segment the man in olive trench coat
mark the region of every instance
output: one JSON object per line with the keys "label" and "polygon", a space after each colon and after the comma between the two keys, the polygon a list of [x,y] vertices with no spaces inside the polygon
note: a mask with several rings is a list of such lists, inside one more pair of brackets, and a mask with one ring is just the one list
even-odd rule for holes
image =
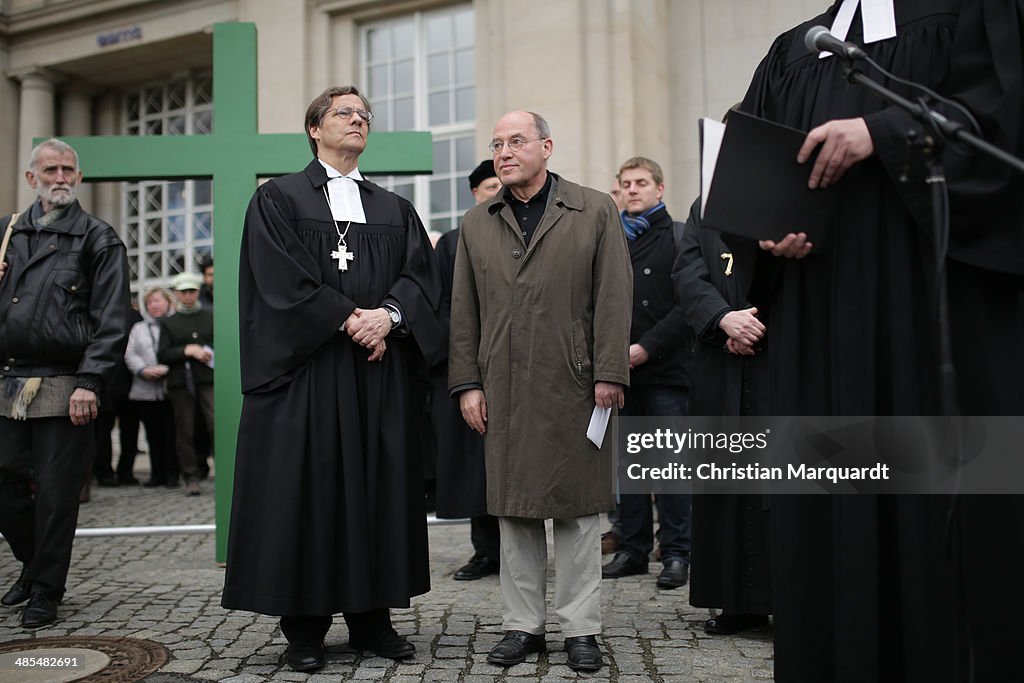
{"label": "man in olive trench coat", "polygon": [[628,347],[632,298],[632,273],[626,240],[614,204],[607,194],[575,184],[546,170],[553,144],[547,122],[537,114],[519,111],[506,114],[496,124],[491,145],[495,167],[505,191],[472,209],[464,218],[456,258],[452,298],[449,387],[469,425],[485,436],[488,513],[499,517],[501,539],[500,576],[505,636],[491,651],[487,661],[506,667],[523,661],[528,653],[544,651],[546,544],[544,519],[553,519],[556,578],[554,603],[571,668],[595,671],[603,665],[599,648],[601,567],[599,513],[614,507],[612,438],[599,449],[585,436],[594,406],[620,408],[629,378]]}

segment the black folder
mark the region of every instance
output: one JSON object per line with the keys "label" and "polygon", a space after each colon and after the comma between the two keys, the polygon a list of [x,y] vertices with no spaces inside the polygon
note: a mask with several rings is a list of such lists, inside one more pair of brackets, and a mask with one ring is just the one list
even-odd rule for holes
{"label": "black folder", "polygon": [[798,165],[796,158],[807,133],[734,110],[729,116],[707,198],[702,223],[703,227],[760,240],[779,240],[789,233],[804,232],[816,247],[825,241],[838,198],[835,184],[823,189],[808,190],[807,182],[820,146],[808,162]]}

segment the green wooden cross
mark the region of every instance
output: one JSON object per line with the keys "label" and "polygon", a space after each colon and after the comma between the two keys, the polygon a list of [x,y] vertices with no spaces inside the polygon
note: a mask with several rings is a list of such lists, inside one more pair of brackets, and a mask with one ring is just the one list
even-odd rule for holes
{"label": "green wooden cross", "polygon": [[[213,93],[213,134],[196,136],[90,136],[61,138],[76,149],[86,179],[94,181],[149,180],[213,178],[215,243],[217,256],[217,300],[215,326],[217,358],[215,392],[215,415],[217,561],[225,561],[237,429],[241,406],[238,329],[238,257],[245,211],[259,178],[300,171],[312,158],[305,134],[258,134],[256,27],[251,23],[222,23],[214,26]],[[375,174],[432,173],[432,136],[425,132],[371,133],[366,150],[360,159],[360,171]]]}

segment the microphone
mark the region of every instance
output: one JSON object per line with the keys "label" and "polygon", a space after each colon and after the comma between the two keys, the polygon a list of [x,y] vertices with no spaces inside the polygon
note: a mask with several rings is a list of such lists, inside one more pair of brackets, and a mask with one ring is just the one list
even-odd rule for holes
{"label": "microphone", "polygon": [[850,61],[862,59],[867,59],[867,55],[860,47],[853,43],[840,40],[831,33],[828,28],[818,25],[810,28],[806,33],[804,43],[808,50],[813,53],[828,52]]}

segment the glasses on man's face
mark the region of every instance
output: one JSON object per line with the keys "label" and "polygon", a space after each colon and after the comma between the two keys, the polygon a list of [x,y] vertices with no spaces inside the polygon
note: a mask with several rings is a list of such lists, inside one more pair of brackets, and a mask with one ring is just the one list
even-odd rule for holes
{"label": "glasses on man's face", "polygon": [[350,119],[353,114],[357,115],[361,119],[368,124],[372,121],[373,117],[372,113],[368,111],[360,109],[355,109],[345,106],[340,106],[333,109],[336,115],[343,119]]}
{"label": "glasses on man's face", "polygon": [[547,139],[542,137],[534,139],[526,139],[519,137],[512,137],[507,143],[499,140],[492,140],[488,147],[493,154],[499,154],[506,148],[513,152],[519,152],[527,143]]}

